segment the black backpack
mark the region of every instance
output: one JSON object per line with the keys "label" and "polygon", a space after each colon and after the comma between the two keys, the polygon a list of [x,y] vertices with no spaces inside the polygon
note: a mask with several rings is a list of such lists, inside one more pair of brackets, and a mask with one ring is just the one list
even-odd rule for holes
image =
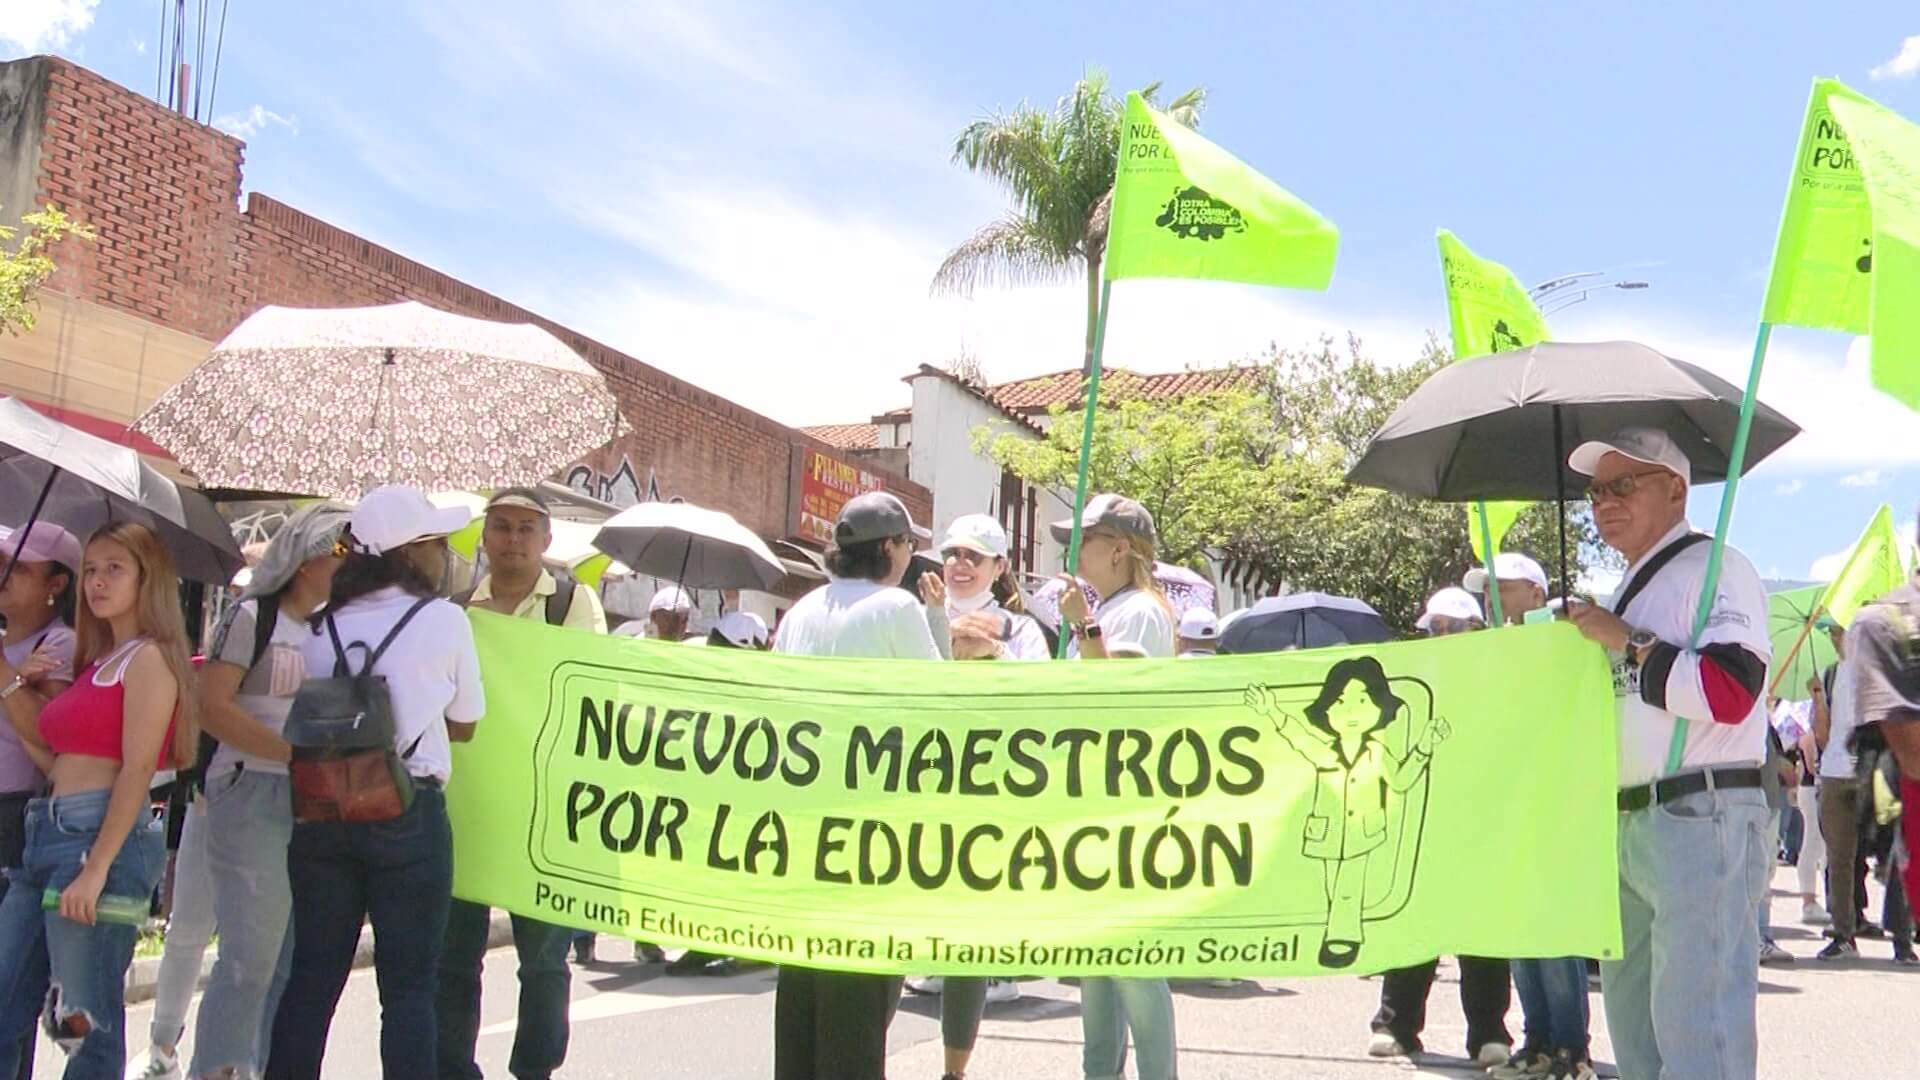
{"label": "black backpack", "polygon": [[[555,592],[546,598],[544,615],[546,623],[551,626],[564,626],[571,607],[578,584],[571,574],[565,571],[552,573],[556,584]],[[471,588],[451,597],[452,602],[463,608],[469,607],[475,590]]]}

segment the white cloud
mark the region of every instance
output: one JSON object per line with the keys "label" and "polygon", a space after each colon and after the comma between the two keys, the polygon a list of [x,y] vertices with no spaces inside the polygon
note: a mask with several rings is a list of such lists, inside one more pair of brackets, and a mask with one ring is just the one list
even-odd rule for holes
{"label": "white cloud", "polygon": [[[1808,570],[1808,580],[1819,582],[1831,581],[1842,569],[1853,545],[1849,543],[1846,547],[1815,559]],[[1906,560],[1911,566],[1920,554],[1920,545],[1916,545],[1916,524],[1911,518],[1894,528],[1900,538]]]}
{"label": "white cloud", "polygon": [[1801,479],[1796,478],[1788,482],[1777,485],[1774,490],[1774,495],[1782,497],[1790,497],[1799,493],[1805,486]]}
{"label": "white cloud", "polygon": [[1869,76],[1876,81],[1912,78],[1920,74],[1920,35],[1913,35],[1904,39],[1896,55],[1888,61],[1870,70]]}
{"label": "white cloud", "polygon": [[91,27],[99,0],[7,0],[0,4],[0,43],[12,44],[25,54],[34,54],[65,49],[76,36]]}
{"label": "white cloud", "polygon": [[1885,482],[1886,478],[1879,469],[1867,469],[1843,476],[1837,481],[1842,487],[1861,488],[1868,488],[1880,486]]}
{"label": "white cloud", "polygon": [[211,126],[243,140],[250,139],[270,126],[284,127],[294,134],[299,133],[299,123],[297,117],[281,115],[257,104],[240,113],[223,116],[215,120]]}

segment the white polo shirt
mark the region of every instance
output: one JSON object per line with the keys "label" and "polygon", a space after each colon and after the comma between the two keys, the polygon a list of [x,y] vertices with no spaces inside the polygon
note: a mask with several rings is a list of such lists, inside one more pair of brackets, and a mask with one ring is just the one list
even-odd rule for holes
{"label": "white polo shirt", "polygon": [[1848,640],[1846,655],[1837,663],[1831,696],[1828,704],[1830,723],[1827,743],[1818,761],[1818,776],[1822,779],[1854,780],[1856,766],[1855,755],[1847,745],[1859,719],[1856,665],[1853,660],[1853,642]]}
{"label": "white polo shirt", "polygon": [[[1129,586],[1103,600],[1092,616],[1100,626],[1103,643],[1110,649],[1116,642],[1137,645],[1151,658],[1172,658],[1176,650],[1175,621],[1167,605],[1161,598]],[[1080,644],[1076,639],[1069,646],[1069,656],[1078,658]]]}
{"label": "white polo shirt", "polygon": [[[406,765],[410,775],[448,781],[451,773],[451,753],[446,722],[475,723],[485,714],[485,703],[474,640],[466,612],[449,601],[437,598],[428,603],[400,632],[372,669],[372,674],[386,676],[394,714],[396,752],[403,754],[415,747]],[[418,598],[396,587],[387,587],[351,601],[333,616],[342,643],[356,672],[367,654],[351,645],[359,641],[374,649]],[[324,621],[318,631],[306,635],[301,647],[308,677],[331,675],[335,664],[334,651]]]}
{"label": "white polo shirt", "polygon": [[[1765,693],[1757,694],[1748,715],[1737,725],[1713,720],[1701,683],[1698,654],[1683,652],[1669,671],[1666,690],[1667,711],[1653,707],[1640,696],[1640,669],[1627,667],[1621,654],[1611,654],[1619,722],[1618,780],[1621,787],[1639,785],[1664,776],[1676,714],[1690,721],[1680,772],[1723,764],[1758,764],[1765,759]],[[1664,565],[1621,615],[1627,622],[1685,650],[1689,644],[1712,545],[1696,542]],[[1771,658],[1766,595],[1759,576],[1746,557],[1731,547],[1724,548],[1715,601],[1698,645],[1731,644],[1742,646],[1765,662]],[[1650,558],[1691,531],[1684,520],[1625,572],[1621,592]]]}
{"label": "white polo shirt", "polygon": [[916,597],[901,588],[866,580],[832,578],[829,583],[805,595],[785,615],[776,631],[773,652],[796,655],[941,660],[926,619],[925,610]]}

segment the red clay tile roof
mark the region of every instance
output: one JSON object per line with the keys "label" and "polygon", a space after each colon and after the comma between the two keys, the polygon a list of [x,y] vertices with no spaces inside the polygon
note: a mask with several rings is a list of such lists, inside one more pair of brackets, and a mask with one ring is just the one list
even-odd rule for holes
{"label": "red clay tile roof", "polygon": [[[1252,368],[1224,368],[1156,374],[1141,374],[1122,368],[1104,370],[1102,377],[1102,390],[1123,399],[1171,400],[1230,388],[1251,380],[1255,374]],[[1055,404],[1074,406],[1081,398],[1082,376],[1079,368],[992,386],[987,392],[1005,408],[1025,413],[1042,413]]]}
{"label": "red clay tile roof", "polygon": [[803,433],[839,448],[851,450],[874,449],[878,447],[878,426],[870,423],[864,423],[811,426],[798,429]]}

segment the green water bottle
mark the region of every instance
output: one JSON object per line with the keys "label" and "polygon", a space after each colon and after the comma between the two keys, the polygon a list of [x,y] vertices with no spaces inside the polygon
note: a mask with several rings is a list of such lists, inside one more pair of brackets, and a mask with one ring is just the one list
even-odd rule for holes
{"label": "green water bottle", "polygon": [[[149,918],[150,902],[145,898],[101,894],[96,905],[96,922],[143,927]],[[59,909],[63,889],[49,887],[43,893],[42,906],[45,911],[55,911]]]}

